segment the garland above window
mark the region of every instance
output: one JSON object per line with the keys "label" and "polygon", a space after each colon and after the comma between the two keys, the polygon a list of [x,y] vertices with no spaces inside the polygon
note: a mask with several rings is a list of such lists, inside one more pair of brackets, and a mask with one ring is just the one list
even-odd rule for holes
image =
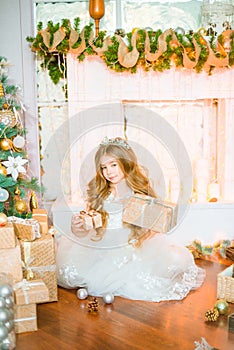
{"label": "garland above window", "polygon": [[93,24],[86,25],[81,31],[79,30],[80,18],[75,18],[73,27],[68,19],[63,19],[61,26],[59,23],[55,24],[50,20],[47,24],[47,28],[43,29],[41,21],[37,27],[38,31],[36,37],[26,37],[32,51],[37,53],[38,56],[42,61],[41,67],[47,69],[52,80],[56,85],[60,79],[66,77],[66,56],[68,52],[76,57],[79,61],[83,61],[87,55],[99,55],[109,68],[118,72],[128,71],[132,73],[136,73],[138,66],[147,71],[151,70],[160,72],[169,69],[173,66],[180,68],[192,70],[198,73],[204,71],[211,75],[214,68],[220,68],[224,69],[231,68],[234,64],[234,30],[229,29],[216,36],[212,35],[206,36],[205,30],[202,28],[196,32],[190,31],[187,34],[181,27],[176,30],[170,29],[163,31],[159,29],[155,31],[151,30],[135,28],[130,32],[125,34],[123,30],[119,30],[112,36],[108,36],[105,31],[100,31],[95,38],[92,28]]}

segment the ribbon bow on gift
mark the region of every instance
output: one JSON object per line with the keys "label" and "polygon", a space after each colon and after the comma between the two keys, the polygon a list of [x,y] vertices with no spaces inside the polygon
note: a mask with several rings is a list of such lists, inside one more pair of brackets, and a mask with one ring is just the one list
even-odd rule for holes
{"label": "ribbon bow on gift", "polygon": [[23,295],[24,295],[25,303],[25,304],[29,304],[29,300],[28,298],[27,291],[31,288],[35,286],[42,285],[44,285],[44,282],[42,281],[32,281],[30,282],[25,279],[23,279],[23,280],[14,285],[13,289],[15,290],[13,291],[17,291],[18,289],[22,289]]}
{"label": "ribbon bow on gift", "polygon": [[33,279],[34,275],[33,271],[33,267],[29,265],[33,264],[32,263],[34,259],[34,257],[31,257],[25,261],[22,261],[22,267],[25,272],[26,270],[26,280],[28,280]]}

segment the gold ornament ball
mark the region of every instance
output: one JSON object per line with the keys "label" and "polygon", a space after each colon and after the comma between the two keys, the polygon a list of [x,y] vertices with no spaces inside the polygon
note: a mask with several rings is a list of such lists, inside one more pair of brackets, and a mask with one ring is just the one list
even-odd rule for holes
{"label": "gold ornament ball", "polygon": [[0,227],[2,227],[6,225],[7,223],[7,217],[4,213],[0,213]]}
{"label": "gold ornament ball", "polygon": [[20,199],[16,201],[15,204],[15,209],[18,211],[16,212],[23,213],[27,211],[27,204],[25,200]]}
{"label": "gold ornament ball", "polygon": [[220,300],[217,300],[214,306],[214,308],[216,308],[219,312],[220,315],[226,315],[228,312],[229,306],[227,302],[225,301],[227,300],[222,299],[218,299]]}
{"label": "gold ornament ball", "polygon": [[12,141],[9,139],[5,138],[5,139],[0,140],[0,148],[5,151],[10,150],[12,147]]}
{"label": "gold ornament ball", "polygon": [[0,173],[1,175],[5,175],[6,177],[7,173],[7,169],[1,164],[0,165]]}
{"label": "gold ornament ball", "polygon": [[4,103],[3,106],[4,109],[7,109],[9,107],[8,103]]}

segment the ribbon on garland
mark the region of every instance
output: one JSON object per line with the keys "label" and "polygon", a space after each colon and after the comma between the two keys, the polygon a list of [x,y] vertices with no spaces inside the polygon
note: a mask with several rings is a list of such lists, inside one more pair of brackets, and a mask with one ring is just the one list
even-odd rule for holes
{"label": "ribbon on garland", "polygon": [[132,49],[133,50],[129,51],[128,47],[123,40],[120,35],[116,35],[116,37],[119,43],[118,52],[118,60],[121,65],[126,68],[130,68],[136,65],[137,62],[139,57],[139,53],[136,46],[137,38],[138,31],[136,31],[132,34],[131,43]]}
{"label": "ribbon on garland", "polygon": [[50,43],[51,37],[51,33],[50,33],[48,28],[47,28],[44,30],[39,31],[39,34],[41,34],[43,39],[44,44],[45,44],[48,49],[49,52],[52,52],[57,51],[57,47],[62,41],[65,37],[66,35],[65,31],[63,27],[60,27],[53,35],[53,39],[52,44]]}

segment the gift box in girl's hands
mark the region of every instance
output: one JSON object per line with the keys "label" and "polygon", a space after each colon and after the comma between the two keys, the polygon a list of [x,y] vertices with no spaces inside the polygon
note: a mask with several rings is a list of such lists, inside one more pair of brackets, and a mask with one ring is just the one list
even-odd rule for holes
{"label": "gift box in girl's hands", "polygon": [[102,218],[100,213],[94,210],[91,210],[87,211],[83,210],[81,211],[80,212],[80,217],[83,221],[83,226],[85,230],[89,230],[93,228],[98,228],[102,227]]}
{"label": "gift box in girl's hands", "polygon": [[156,232],[166,233],[170,231],[176,224],[177,214],[177,206],[176,204],[163,201],[157,198],[150,197],[142,194],[137,194],[130,197],[129,201],[128,201],[123,213],[123,221],[130,224],[144,228],[149,229]]}

